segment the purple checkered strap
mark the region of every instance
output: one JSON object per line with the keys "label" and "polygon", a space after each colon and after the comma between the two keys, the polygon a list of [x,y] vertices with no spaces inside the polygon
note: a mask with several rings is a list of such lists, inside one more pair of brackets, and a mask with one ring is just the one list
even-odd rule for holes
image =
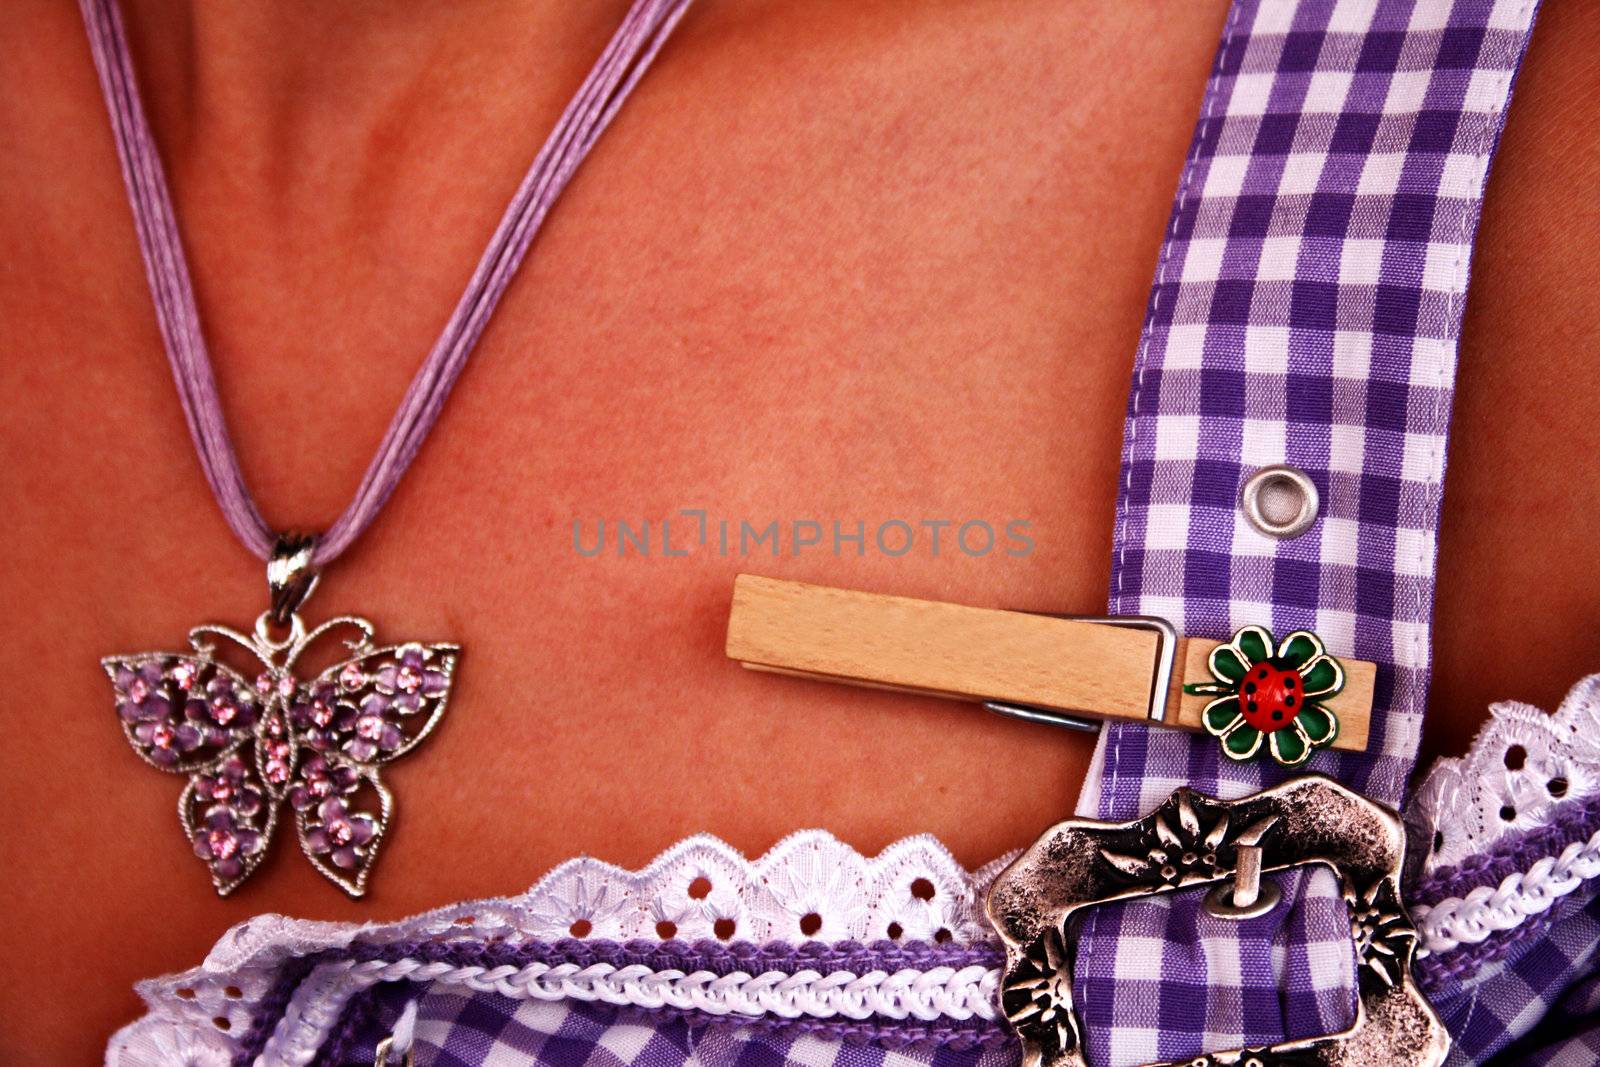
{"label": "purple checkered strap", "polygon": [[[1472,244],[1490,162],[1534,15],[1535,0],[1381,0],[1361,3],[1236,0],[1227,21],[1158,263],[1130,396],[1115,535],[1111,612],[1165,616],[1186,634],[1224,639],[1243,624],[1318,632],[1333,653],[1379,664],[1371,741],[1366,753],[1320,752],[1308,767],[1397,805],[1415,757],[1426,691],[1436,535],[1450,400]],[[1333,875],[1305,874],[1298,906],[1283,911],[1302,922],[1285,952],[1273,949],[1280,932],[1239,925],[1208,929],[1195,894],[1094,912],[1079,938],[1077,977],[1091,1060],[1107,1067],[1278,1040],[1314,1021],[1327,1033],[1349,1020],[1356,988],[1349,966],[1327,976],[1318,966],[1348,936]],[[1101,774],[1079,811],[1115,820],[1141,816],[1180,785],[1231,798],[1284,778],[1272,764],[1230,762],[1210,736],[1117,725],[1104,731],[1097,753]],[[1307,533],[1288,541],[1269,538],[1245,523],[1237,503],[1243,482],[1254,469],[1284,462],[1308,472],[1321,494],[1321,515]]]}

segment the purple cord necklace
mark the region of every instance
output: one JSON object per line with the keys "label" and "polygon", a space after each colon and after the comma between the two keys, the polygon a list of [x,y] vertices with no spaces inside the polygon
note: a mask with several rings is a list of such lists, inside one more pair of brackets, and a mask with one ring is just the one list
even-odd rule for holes
{"label": "purple cord necklace", "polygon": [[[372,623],[355,616],[336,617],[308,630],[297,613],[322,567],[345,551],[371,524],[415,457],[550,208],[651,63],[693,0],[636,0],[536,157],[506,211],[444,330],[413,379],[348,507],[320,537],[277,533],[268,526],[247,487],[225,422],[168,188],[140,98],[117,0],[79,0],[115,137],[157,317],[190,432],[206,477],[230,527],[248,549],[266,561],[271,604],[249,633],[210,624],[190,631],[191,651],[145,653],[105,658],[124,732],[139,757],[158,769],[188,777],[178,805],[181,825],[220,895],[230,893],[259,866],[280,815],[293,816],[302,848],[317,870],[359,898],[393,815],[394,798],[380,780],[379,767],[420,744],[443,716],[460,650],[449,644],[378,645]],[[338,635],[347,650],[335,665],[304,682],[292,671],[302,651],[329,633]],[[250,663],[243,671],[222,662],[222,652]]]}

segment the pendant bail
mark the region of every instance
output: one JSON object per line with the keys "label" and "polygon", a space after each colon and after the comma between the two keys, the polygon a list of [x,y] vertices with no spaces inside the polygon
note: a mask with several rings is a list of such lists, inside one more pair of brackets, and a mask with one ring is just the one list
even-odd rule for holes
{"label": "pendant bail", "polygon": [[280,626],[288,625],[291,618],[315,588],[321,573],[312,560],[317,540],[316,535],[287,531],[279,535],[266,568],[271,598],[269,617],[274,624]]}

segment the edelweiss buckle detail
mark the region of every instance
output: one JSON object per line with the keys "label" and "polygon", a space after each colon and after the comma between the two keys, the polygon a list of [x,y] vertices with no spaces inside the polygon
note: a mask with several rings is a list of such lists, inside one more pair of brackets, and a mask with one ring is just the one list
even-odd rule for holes
{"label": "edelweiss buckle detail", "polygon": [[1292,1064],[1383,1064],[1387,1067],[1437,1067],[1449,1048],[1447,1031],[1416,987],[1410,971],[1418,938],[1399,897],[1405,833],[1396,813],[1324,776],[1305,776],[1236,801],[1219,801],[1182,788],[1144,819],[1118,824],[1072,819],[1053,826],[997,877],[986,902],[987,916],[1005,944],[1007,961],[1000,994],[1002,1011],[1023,1041],[1025,1067],[1087,1067],[1081,1028],[1072,1000],[1073,950],[1069,929],[1078,911],[1109,902],[1214,884],[1224,892],[1228,881],[1309,864],[1326,864],[1340,877],[1351,914],[1351,932],[1358,969],[1359,998],[1354,1024],[1342,1033],[1270,1046],[1210,1053],[1184,1062],[1192,1067]]}

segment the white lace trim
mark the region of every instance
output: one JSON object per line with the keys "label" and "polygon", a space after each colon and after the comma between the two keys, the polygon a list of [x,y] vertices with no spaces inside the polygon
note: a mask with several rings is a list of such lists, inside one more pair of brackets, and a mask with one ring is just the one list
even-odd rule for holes
{"label": "white lace trim", "polygon": [[1576,683],[1553,716],[1524,703],[1492,704],[1490,721],[1481,729],[1465,758],[1438,760],[1412,799],[1407,819],[1422,832],[1417,840],[1429,848],[1422,871],[1430,872],[1485,853],[1506,836],[1545,826],[1554,805],[1600,793],[1600,677],[1598,673]]}
{"label": "white lace trim", "polygon": [[[716,838],[702,835],[683,841],[636,873],[587,857],[561,864],[521,896],[458,904],[394,924],[349,925],[260,916],[229,930],[198,969],[139,984],[150,1012],[114,1036],[106,1058],[110,1067],[210,1067],[230,1063],[256,1006],[269,990],[283,960],[348,945],[352,940],[395,942],[423,939],[550,940],[576,935],[612,941],[662,937],[790,943],[889,939],[969,943],[992,938],[981,914],[982,893],[1010,856],[969,875],[942,845],[927,835],[903,840],[868,858],[822,830],[788,836],[760,859],[750,860]],[[935,970],[887,976],[823,976],[786,986],[769,975],[745,976],[743,984],[706,985],[700,976],[596,970],[558,974],[531,968],[505,973],[460,968],[456,981],[501,983],[527,991],[589,991],[593,999],[664,997],[756,1007],[781,1015],[788,1006],[852,1017],[853,997],[902,998],[910,1017],[969,1018],[989,977]],[[307,1063],[350,996],[378,979],[350,965],[330,965],[315,972],[300,988],[261,1063]],[[434,964],[403,961],[382,966],[410,967],[412,978]]]}

